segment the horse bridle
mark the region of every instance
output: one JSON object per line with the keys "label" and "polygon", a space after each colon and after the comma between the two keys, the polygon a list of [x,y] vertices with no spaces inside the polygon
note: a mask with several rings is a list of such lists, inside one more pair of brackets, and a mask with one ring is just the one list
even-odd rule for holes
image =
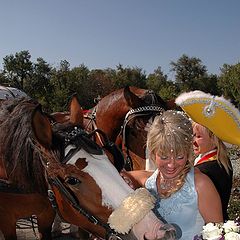
{"label": "horse bridle", "polygon": [[164,110],[165,111],[162,107],[155,105],[151,105],[147,106],[144,106],[133,109],[132,109],[126,114],[123,125],[121,127],[121,131],[119,135],[121,135],[123,140],[122,143],[122,144],[126,150],[126,154],[125,167],[127,170],[133,170],[133,162],[129,152],[129,148],[128,144],[126,140],[126,128],[129,122],[133,119],[139,117],[151,115],[153,114],[154,118],[157,115],[161,114]]}
{"label": "horse bridle", "polygon": [[[119,234],[110,227],[109,224],[105,223],[95,216],[88,211],[87,211],[82,207],[80,205],[73,194],[62,182],[59,177],[51,177],[47,176],[48,188],[48,197],[52,205],[52,206],[58,213],[61,217],[61,214],[59,210],[54,192],[52,189],[52,186],[55,186],[64,196],[70,203],[73,208],[85,217],[92,223],[95,225],[99,225],[99,226],[104,228],[106,232],[106,234],[105,239],[112,240],[123,240],[120,234]],[[100,130],[98,129],[89,134],[82,130],[83,129],[74,128],[65,138],[65,144],[69,144],[70,143],[72,139],[80,137],[87,137],[90,139],[92,135],[98,132],[103,135],[105,142],[106,140],[106,145],[109,144],[107,136]],[[48,163],[45,163],[42,159],[42,163],[45,168],[46,173],[48,172],[47,167],[48,169]],[[69,156],[68,155],[65,157],[69,159]],[[67,162],[64,158],[63,162]],[[42,152],[39,148],[38,150]]]}
{"label": "horse bridle", "polygon": [[[54,178],[50,178],[50,180],[49,184],[52,185],[56,186],[56,187],[65,197],[70,203],[73,208],[85,217],[92,223],[99,226],[104,228],[106,232],[106,234],[105,239],[112,240],[122,240],[121,236],[112,229],[109,225],[110,224],[105,223],[102,221],[97,217],[93,215],[82,207],[80,205],[76,200],[72,194],[64,185],[59,178],[60,177],[56,177]],[[57,202],[55,196],[54,191],[49,189],[48,192],[48,196],[53,208],[58,211],[58,213],[61,217],[61,214],[57,205]]]}

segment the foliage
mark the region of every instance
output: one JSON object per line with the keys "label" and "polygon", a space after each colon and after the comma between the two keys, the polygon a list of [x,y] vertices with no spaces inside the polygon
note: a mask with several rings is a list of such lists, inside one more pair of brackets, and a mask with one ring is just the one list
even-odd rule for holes
{"label": "foliage", "polygon": [[240,217],[240,177],[235,177],[233,180],[232,194],[231,195],[228,208],[228,214],[230,219],[235,219],[239,217]]}
{"label": "foliage", "polygon": [[136,68],[138,67],[132,68],[128,67],[126,68],[122,68],[124,67],[120,64],[117,66],[115,83],[114,85],[115,89],[121,88],[126,86],[128,85],[132,85],[141,88],[146,88],[146,75],[141,68]]}
{"label": "foliage", "polygon": [[232,100],[235,105],[239,108],[240,108],[240,63],[236,63],[238,64],[232,65],[224,64],[222,68],[221,69],[221,73],[218,80],[218,84],[220,88],[221,88],[224,95],[226,97]]}
{"label": "foliage", "polygon": [[238,168],[238,163],[240,159],[240,147],[235,145],[229,145],[227,148],[229,158],[231,160],[234,173],[233,181],[232,190],[229,202],[228,209],[228,214],[230,219],[233,219],[240,218],[240,172]]}
{"label": "foliage", "polygon": [[170,63],[172,67],[171,71],[175,72],[175,79],[168,79],[168,75],[164,74],[160,66],[147,76],[143,69],[136,67],[125,67],[120,64],[114,69],[96,69],[90,70],[83,64],[71,69],[68,61],[62,59],[58,67],[54,67],[49,64],[41,57],[37,58],[36,62],[32,62],[30,53],[27,51],[22,51],[15,54],[11,54],[3,58],[3,70],[0,71],[0,85],[15,87],[22,90],[32,97],[38,100],[48,112],[67,110],[67,101],[73,93],[77,93],[78,97],[83,108],[87,109],[93,107],[95,103],[94,99],[104,96],[117,89],[130,85],[142,88],[150,89],[159,94],[162,99],[167,100],[173,99],[184,91],[196,90],[196,89],[216,95],[224,95],[229,98],[239,107],[240,103],[240,64],[232,65],[225,64],[222,68],[220,78],[216,75],[208,75],[207,70],[199,58],[191,57],[183,55],[175,62]]}
{"label": "foliage", "polygon": [[25,91],[32,97],[39,100],[39,102],[41,102],[43,106],[49,106],[52,98],[52,87],[50,83],[50,81],[52,74],[52,69],[49,64],[46,63],[43,58],[38,58],[36,63],[32,63],[33,69],[31,79],[29,79],[26,83],[25,87]]}
{"label": "foliage", "polygon": [[8,84],[9,84],[7,79],[1,71],[0,74],[0,85],[8,86]]}
{"label": "foliage", "polygon": [[22,51],[18,53],[17,52],[14,56],[13,54],[9,55],[4,58],[3,59],[3,65],[4,69],[3,72],[4,76],[8,79],[8,85],[15,87],[24,91],[26,91],[25,86],[29,80],[31,76],[32,72],[32,63],[30,60],[31,56],[28,51]]}
{"label": "foliage", "polygon": [[192,57],[192,58],[188,57],[187,55],[183,54],[176,62],[171,61],[170,65],[172,66],[171,71],[173,71],[177,74],[175,74],[176,83],[180,89],[184,91],[188,90],[192,90],[199,89],[198,82],[199,84],[200,79],[206,77],[207,73],[206,66],[204,66],[199,58]]}

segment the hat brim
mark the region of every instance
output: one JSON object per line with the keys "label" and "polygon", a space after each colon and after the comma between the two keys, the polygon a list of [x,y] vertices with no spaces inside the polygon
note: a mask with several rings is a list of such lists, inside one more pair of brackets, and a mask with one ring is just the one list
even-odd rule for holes
{"label": "hat brim", "polygon": [[183,93],[177,97],[175,101],[177,105],[181,107],[192,120],[208,128],[218,137],[223,141],[231,144],[240,145],[240,114],[238,110],[231,102],[227,100],[223,97],[214,96],[200,91],[191,91],[193,92]]}

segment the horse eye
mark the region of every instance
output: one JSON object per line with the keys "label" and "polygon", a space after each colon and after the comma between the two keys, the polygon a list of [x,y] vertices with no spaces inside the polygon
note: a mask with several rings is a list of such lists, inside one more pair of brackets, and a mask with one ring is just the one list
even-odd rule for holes
{"label": "horse eye", "polygon": [[80,183],[80,180],[76,178],[72,177],[67,177],[65,181],[67,183],[71,185],[75,185]]}

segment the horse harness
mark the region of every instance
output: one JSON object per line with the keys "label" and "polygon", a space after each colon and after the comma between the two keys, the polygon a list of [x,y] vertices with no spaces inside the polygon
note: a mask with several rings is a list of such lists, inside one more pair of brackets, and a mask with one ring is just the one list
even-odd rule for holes
{"label": "horse harness", "polygon": [[[48,197],[51,203],[53,208],[58,211],[60,217],[61,216],[56,199],[52,186],[56,187],[65,197],[70,203],[73,208],[85,217],[92,223],[101,227],[105,229],[106,233],[105,239],[112,240],[122,240],[122,235],[115,232],[109,225],[110,224],[105,223],[98,218],[87,211],[79,204],[71,190],[63,184],[59,177],[48,177]],[[106,135],[102,131],[98,129],[93,132],[89,134],[85,131],[79,128],[75,127],[65,138],[65,145],[67,145],[74,141],[77,137],[78,141],[81,137],[80,144],[83,146],[78,146],[75,151],[65,156],[63,163],[66,163],[74,154],[78,150],[82,147],[87,151],[99,155],[103,153],[102,148],[97,144],[90,139],[92,135],[97,132],[104,136],[105,142],[107,143],[103,145],[108,145],[108,139]],[[47,173],[48,164],[42,161]],[[86,146],[90,144],[90,148]]]}
{"label": "horse harness", "polygon": [[148,105],[150,106],[137,107],[139,108],[132,109],[126,114],[123,125],[121,126],[121,130],[119,134],[119,136],[121,136],[123,140],[122,143],[123,148],[122,149],[124,153],[125,151],[126,156],[125,165],[125,169],[131,171],[129,170],[133,170],[133,163],[129,150],[130,152],[129,146],[127,141],[126,132],[126,128],[128,124],[132,119],[144,116],[151,116],[155,117],[155,116],[160,114],[164,111],[165,111],[162,107],[155,105]]}
{"label": "horse harness", "polygon": [[[125,153],[126,157],[123,156],[125,164],[124,163],[124,168],[127,170],[133,170],[133,162],[129,152],[129,148],[128,144],[126,140],[126,127],[130,120],[131,120],[138,117],[151,115],[155,116],[161,114],[161,112],[165,111],[162,107],[152,104],[153,105],[144,106],[132,109],[128,111],[125,117],[124,122],[121,128],[120,132],[118,136],[122,136],[123,141],[122,144],[123,147],[122,152],[124,152],[123,149],[125,149]],[[102,147],[103,146],[104,146],[105,139],[102,139],[101,134],[99,134],[99,130],[97,127],[96,122],[96,118],[97,106],[93,108],[93,109],[90,113],[85,116],[86,119],[89,119],[89,122],[87,124],[85,129],[88,131],[92,130],[92,132],[96,131],[97,135],[96,135]],[[156,102],[156,100],[153,94],[152,101],[152,102]]]}
{"label": "horse harness", "polygon": [[[97,105],[91,110],[93,111],[91,111],[85,115],[84,114],[84,119],[87,119],[88,121],[87,125],[85,126],[85,130],[88,132],[92,132],[98,129],[96,123],[96,114],[98,105]],[[104,143],[101,137],[101,133],[100,135],[98,131],[96,132],[96,136],[99,141],[99,142],[103,147]],[[96,141],[96,139],[93,140]]]}
{"label": "horse harness", "polygon": [[[56,178],[50,179],[50,185],[54,185],[67,199],[70,203],[73,208],[85,217],[92,223],[95,225],[99,225],[99,226],[104,228],[106,232],[106,236],[105,239],[112,240],[122,240],[122,239],[119,234],[114,231],[109,225],[110,224],[105,223],[102,221],[97,217],[93,215],[82,207],[80,205],[77,201],[73,195],[64,185],[58,177],[54,177]],[[58,209],[57,202],[54,193],[52,189],[48,189],[48,196],[53,208],[58,211],[59,216],[61,217],[61,213]]]}

